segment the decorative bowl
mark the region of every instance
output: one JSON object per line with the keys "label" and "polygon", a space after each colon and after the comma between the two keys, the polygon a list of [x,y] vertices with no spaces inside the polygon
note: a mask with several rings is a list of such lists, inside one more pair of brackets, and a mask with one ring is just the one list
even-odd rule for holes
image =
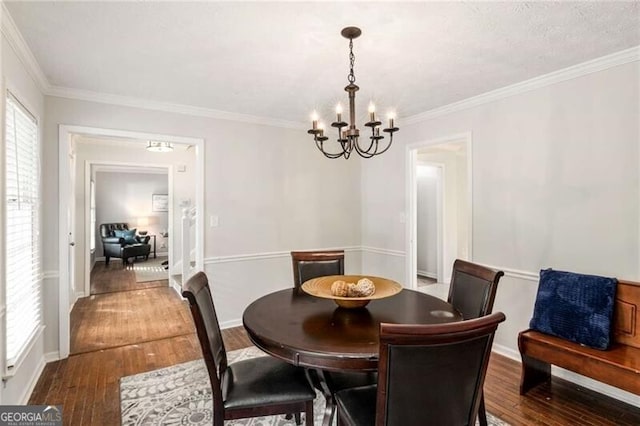
{"label": "decorative bowl", "polygon": [[[380,299],[392,296],[398,293],[402,290],[402,286],[395,281],[379,277],[363,275],[331,275],[312,279],[305,282],[301,285],[302,290],[311,295],[322,298],[331,299],[339,306],[343,308],[360,308],[365,306],[372,300]],[[368,278],[375,284],[375,291],[372,295],[365,297],[342,297],[333,295],[331,291],[331,287],[334,282],[338,280],[342,280],[348,283],[356,283],[363,278]]]}

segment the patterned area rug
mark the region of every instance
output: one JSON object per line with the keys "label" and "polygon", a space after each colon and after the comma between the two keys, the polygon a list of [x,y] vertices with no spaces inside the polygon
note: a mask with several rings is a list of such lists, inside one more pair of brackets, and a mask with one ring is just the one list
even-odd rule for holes
{"label": "patterned area rug", "polygon": [[[161,369],[121,378],[120,385],[121,422],[123,426],[136,425],[211,425],[213,416],[211,392],[207,370],[202,359]],[[284,415],[226,421],[224,426],[295,426],[295,420],[286,420]],[[266,355],[255,346],[227,353],[229,363]],[[322,424],[325,401],[324,397],[318,393],[314,403],[314,424],[318,425]],[[488,424],[494,426],[510,426],[504,422],[488,413]]]}
{"label": "patterned area rug", "polygon": [[146,261],[142,258],[138,258],[134,263],[127,266],[127,269],[135,271],[136,282],[144,282],[164,280],[168,280],[168,270],[165,270],[162,262],[166,261],[167,257],[159,257],[155,259],[151,257]]}

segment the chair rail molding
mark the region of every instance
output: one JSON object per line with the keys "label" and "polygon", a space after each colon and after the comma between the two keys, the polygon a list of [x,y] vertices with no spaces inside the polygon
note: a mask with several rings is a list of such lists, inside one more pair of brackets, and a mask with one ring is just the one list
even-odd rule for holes
{"label": "chair rail molding", "polygon": [[57,270],[46,270],[48,271],[43,271],[42,279],[55,279],[59,278],[59,271]]}
{"label": "chair rail molding", "polygon": [[[275,252],[262,252],[247,254],[243,254],[208,257],[204,259],[204,264],[215,264],[233,262],[253,261],[258,260],[281,258],[290,258],[291,254],[291,251],[277,251]],[[348,252],[355,252],[363,250],[360,246],[352,246],[348,247],[338,247],[315,249],[301,249],[302,251],[307,250],[335,250],[339,249]]]}
{"label": "chair rail molding", "polygon": [[360,249],[363,253],[370,253],[387,255],[397,257],[403,257],[407,254],[405,251],[388,249],[376,247],[366,246],[361,246]]}

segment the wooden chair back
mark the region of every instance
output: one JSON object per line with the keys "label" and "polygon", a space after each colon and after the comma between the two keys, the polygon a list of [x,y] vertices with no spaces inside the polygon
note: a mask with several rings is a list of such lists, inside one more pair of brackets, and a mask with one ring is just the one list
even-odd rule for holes
{"label": "wooden chair back", "polygon": [[380,349],[376,415],[376,426],[421,426],[425,424],[444,425],[474,425],[477,416],[494,335],[499,323],[505,320],[503,312],[472,320],[434,325],[380,324]]}
{"label": "wooden chair back", "polygon": [[504,272],[491,269],[484,266],[457,259],[454,263],[449,293],[447,301],[453,305],[463,316],[465,320],[477,318],[491,313],[496,295],[498,283]]}
{"label": "wooden chair back", "polygon": [[183,286],[182,294],[189,302],[191,311],[211,383],[214,409],[214,413],[224,413],[224,405],[221,388],[221,384],[228,365],[226,352],[207,277],[203,272],[198,272],[189,279]]}
{"label": "wooden chair back", "polygon": [[298,288],[303,283],[308,280],[319,277],[333,275],[344,275],[344,250],[329,250],[327,251],[291,251],[294,280],[294,287]]}

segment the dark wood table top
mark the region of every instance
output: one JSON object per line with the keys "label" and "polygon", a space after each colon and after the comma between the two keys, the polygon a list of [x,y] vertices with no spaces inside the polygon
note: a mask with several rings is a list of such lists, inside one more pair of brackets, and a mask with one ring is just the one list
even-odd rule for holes
{"label": "dark wood table top", "polygon": [[348,370],[371,371],[377,370],[379,334],[380,322],[393,323],[437,324],[463,320],[461,316],[450,304],[433,296],[407,289],[392,297],[371,301],[365,308],[353,309],[339,308],[332,300],[319,298],[306,294],[301,290],[292,288],[269,294],[255,301],[246,308],[243,317],[244,326],[254,344],[266,352],[295,365],[337,371]]}

